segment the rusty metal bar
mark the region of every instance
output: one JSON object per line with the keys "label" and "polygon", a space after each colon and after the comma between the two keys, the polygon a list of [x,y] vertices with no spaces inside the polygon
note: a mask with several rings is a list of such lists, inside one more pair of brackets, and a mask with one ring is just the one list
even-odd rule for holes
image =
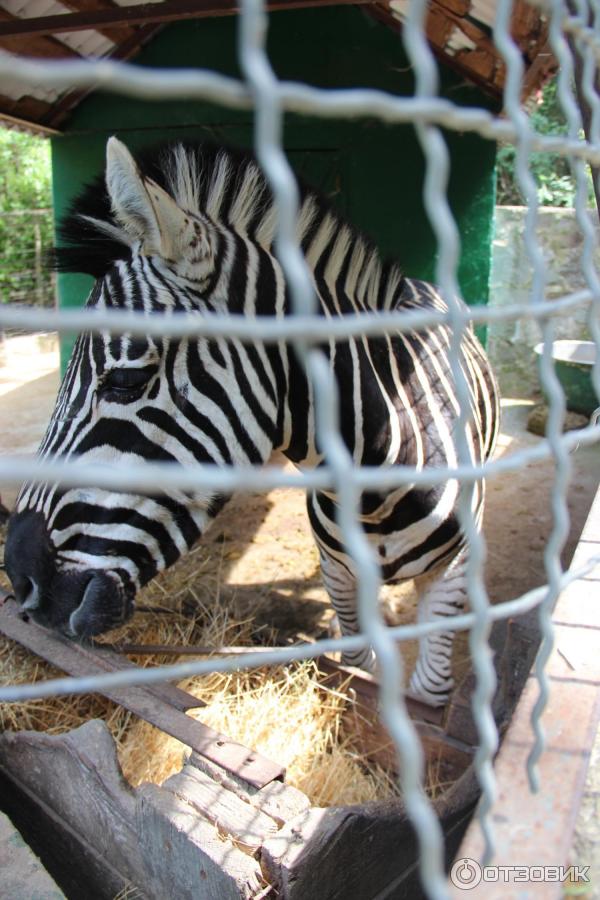
{"label": "rusty metal bar", "polygon": [[[185,714],[185,710],[206,705],[193,696],[168,683],[145,686],[131,686],[115,688],[100,691],[103,695],[179,740],[198,753],[259,789],[272,781],[283,779],[285,772],[283,767]],[[75,643],[30,621],[25,621],[20,613],[17,605],[5,592],[0,590],[0,632],[38,655],[58,668],[72,675],[88,675],[128,668],[137,669],[135,665],[112,651]]]}
{"label": "rusty metal bar", "polygon": [[[123,644],[110,644],[109,649],[117,654],[144,655],[152,655],[165,654],[177,656],[242,656],[251,653],[269,652],[279,648],[256,646],[227,646],[217,647],[205,645],[191,645],[181,646],[162,644]],[[319,669],[329,677],[333,677],[349,686],[375,707],[377,703],[379,688],[378,680],[368,672],[341,664],[323,654],[316,657]],[[442,724],[444,713],[443,708],[433,707],[407,693],[405,700],[411,718],[438,725]],[[295,644],[291,642],[288,646],[301,646],[308,643],[315,644],[313,640],[302,640]]]}
{"label": "rusty metal bar", "polygon": [[[204,645],[144,644],[116,643],[105,646],[117,654],[142,655],[197,656],[223,655],[228,656],[234,656],[252,653],[268,652],[277,648],[258,646],[227,646],[217,647]],[[94,645],[102,648],[104,645]]]}

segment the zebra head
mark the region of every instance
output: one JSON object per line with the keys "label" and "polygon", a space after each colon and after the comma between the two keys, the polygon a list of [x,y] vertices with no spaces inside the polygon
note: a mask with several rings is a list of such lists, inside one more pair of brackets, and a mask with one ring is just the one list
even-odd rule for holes
{"label": "zebra head", "polygon": [[[45,459],[75,459],[110,466],[118,461],[141,467],[145,462],[244,464],[264,462],[273,450],[278,416],[273,379],[265,360],[259,380],[240,379],[249,351],[235,342],[194,338],[172,340],[98,333],[79,336],[39,455]],[[80,256],[62,267],[97,276],[86,307],[99,309],[124,308],[147,314],[187,312],[195,314],[235,307],[237,300],[231,260],[238,234],[219,217],[219,207],[233,170],[227,152],[215,153],[201,183],[196,149],[172,148],[155,178],[149,177],[119,141],[112,137],[107,146],[106,186],[99,183],[77,202],[71,221],[71,253]],[[8,529],[6,567],[18,601],[38,621],[79,637],[98,634],[125,620],[132,613],[136,591],[190,548],[224,501],[215,491],[171,492],[149,496],[91,488],[67,490],[56,485],[26,485],[22,489]],[[265,205],[264,184],[253,161],[247,158],[243,174],[235,173],[241,190],[253,188],[253,198],[237,205],[250,216],[253,202]],[[260,415],[252,415],[253,405],[260,406]]]}

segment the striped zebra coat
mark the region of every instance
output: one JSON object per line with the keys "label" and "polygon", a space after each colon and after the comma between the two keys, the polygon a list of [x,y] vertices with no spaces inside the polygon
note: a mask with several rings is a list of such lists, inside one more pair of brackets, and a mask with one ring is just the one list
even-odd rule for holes
{"label": "striped zebra coat", "polygon": [[[86,306],[155,312],[232,312],[252,317],[289,315],[290,303],[282,269],[274,253],[275,210],[265,179],[251,156],[204,146],[170,146],[137,161],[114,137],[108,142],[106,177],[83,192],[63,226],[64,247],[57,254],[60,269],[90,273],[97,279]],[[123,457],[140,466],[146,461],[256,465],[265,463],[277,448],[297,465],[318,465],[322,458],[315,440],[314,398],[304,372],[289,345],[196,337],[171,340],[102,334],[79,336],[39,455],[44,458],[75,458],[108,464]],[[190,549],[226,500],[213,491],[171,492],[148,496],[95,489],[65,489],[49,484],[24,486],[9,528],[5,562],[18,599],[37,620],[75,636],[95,635],[116,625],[132,614],[136,590]],[[456,462],[457,399],[448,357],[450,334],[445,325],[423,331],[372,338],[360,337],[322,345],[340,390],[342,436],[357,466],[453,466]],[[435,487],[404,486],[386,493],[364,494],[360,518],[387,583],[432,573],[419,605],[422,618],[451,615],[463,609],[466,548],[457,517],[458,483],[452,480]],[[382,262],[375,249],[311,190],[303,190],[297,230],[324,318],[377,310],[447,309],[433,286],[404,277],[395,262]],[[308,516],[320,554],[323,579],[344,634],[357,632],[355,577],[336,522],[336,496],[317,492],[308,497]],[[474,464],[486,459],[493,449],[498,420],[498,398],[486,357],[470,331],[463,342],[461,364],[469,385],[472,415],[467,438]],[[451,685],[451,631],[423,638],[410,688],[430,703],[444,703]],[[376,663],[370,649],[345,656],[345,662],[373,669]],[[481,521],[483,484],[474,490],[474,514]]]}

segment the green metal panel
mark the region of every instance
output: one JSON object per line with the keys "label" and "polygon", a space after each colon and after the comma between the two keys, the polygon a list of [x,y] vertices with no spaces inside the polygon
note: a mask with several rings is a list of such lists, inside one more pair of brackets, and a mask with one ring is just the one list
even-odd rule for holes
{"label": "green metal panel", "polygon": [[[435,274],[436,242],[422,206],[424,164],[423,157],[412,125],[388,125],[374,120],[325,120],[288,114],[285,121],[284,145],[297,171],[309,183],[323,191],[349,220],[374,239],[384,255],[394,255],[409,275],[433,280]],[[117,133],[133,150],[165,140],[198,138],[252,147],[252,117],[249,112],[225,109],[209,103],[189,101],[148,102],[97,92],[80,104],[71,118],[66,134],[53,139],[54,196],[58,217],[89,178],[102,171],[106,138]],[[414,82],[399,37],[355,7],[283,11],[270,14],[269,47],[271,61],[278,77],[330,88],[366,86],[411,96]],[[463,238],[459,276],[466,299],[472,303],[487,303],[494,196],[495,144],[472,134],[447,134],[452,163],[449,197]],[[159,67],[201,66],[239,77],[236,55],[236,18],[218,18],[178,24],[165,30],[137,57],[137,64]],[[485,106],[486,100],[478,90],[467,87],[447,70],[441,73],[441,94],[458,103]],[[89,279],[65,274],[59,280],[59,301],[62,306],[81,305],[89,289]]]}

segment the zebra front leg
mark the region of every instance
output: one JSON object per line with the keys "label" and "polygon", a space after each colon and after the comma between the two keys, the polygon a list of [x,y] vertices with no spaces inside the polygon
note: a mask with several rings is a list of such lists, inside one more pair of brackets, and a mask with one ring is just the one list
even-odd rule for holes
{"label": "zebra front leg", "polygon": [[[320,549],[321,570],[323,582],[334,608],[342,636],[351,636],[360,633],[357,611],[356,579],[352,572],[344,565],[326,554]],[[373,651],[369,646],[355,650],[343,651],[341,660],[342,664],[361,668],[371,673],[375,671],[376,658]]]}
{"label": "zebra front leg", "polygon": [[[453,641],[455,632],[451,630],[431,632],[419,639],[419,652],[415,668],[412,674],[409,687],[411,694],[433,706],[440,706],[446,703],[454,683],[451,670]],[[466,578],[467,550],[462,550],[428,586],[419,600],[418,622],[429,622],[450,618],[463,612],[466,600]]]}

